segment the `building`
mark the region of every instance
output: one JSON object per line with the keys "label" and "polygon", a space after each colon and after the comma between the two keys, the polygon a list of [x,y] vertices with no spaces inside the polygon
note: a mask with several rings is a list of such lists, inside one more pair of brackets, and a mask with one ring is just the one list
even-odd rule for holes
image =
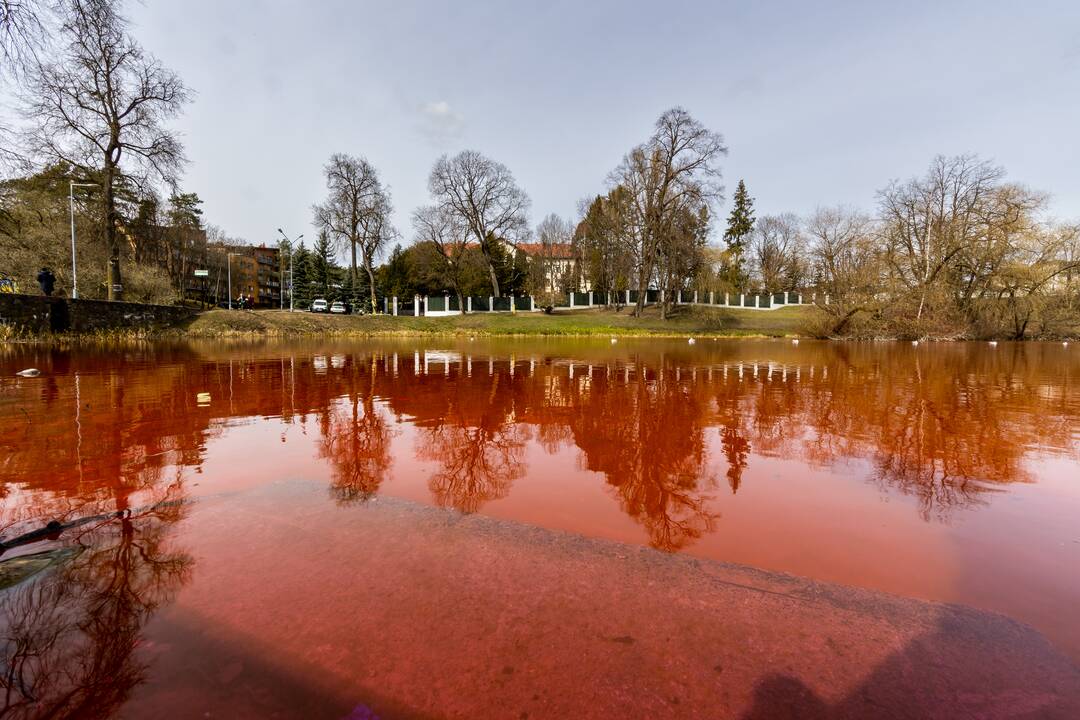
{"label": "building", "polygon": [[519,243],[513,246],[514,253],[523,253],[534,263],[541,263],[543,275],[543,285],[556,291],[571,291],[586,292],[590,289],[586,280],[577,273],[577,257],[572,243]]}
{"label": "building", "polygon": [[213,293],[224,299],[228,292],[228,278],[231,271],[231,295],[234,302],[243,294],[254,307],[275,308],[282,306],[282,271],[280,263],[280,253],[278,247],[256,246],[236,246],[214,245],[210,247],[216,254],[225,258],[226,266],[218,270],[210,269],[210,276],[207,280],[214,286],[225,284],[220,293]]}

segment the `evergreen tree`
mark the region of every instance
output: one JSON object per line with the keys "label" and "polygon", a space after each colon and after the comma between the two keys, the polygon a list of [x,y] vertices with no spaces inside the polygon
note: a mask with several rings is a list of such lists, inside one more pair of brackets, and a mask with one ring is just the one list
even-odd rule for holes
{"label": "evergreen tree", "polygon": [[334,267],[332,246],[329,234],[321,230],[315,243],[312,254],[310,275],[313,298],[320,297],[329,300],[334,280]]}
{"label": "evergreen tree", "polygon": [[405,250],[399,244],[394,247],[387,262],[377,270],[379,292],[385,297],[392,297],[396,296],[400,299],[406,299],[411,298],[415,291],[411,281],[408,260]]}
{"label": "evergreen tree", "polygon": [[293,284],[293,305],[299,309],[308,309],[312,299],[312,253],[306,249],[305,245],[302,240],[294,252],[292,260]]}
{"label": "evergreen tree", "polygon": [[729,258],[726,272],[729,282],[737,289],[743,288],[748,278],[746,273],[744,256],[755,221],[753,206],[753,198],[748,195],[744,180],[740,179],[734,197],[734,206],[729,216],[724,238],[727,244]]}

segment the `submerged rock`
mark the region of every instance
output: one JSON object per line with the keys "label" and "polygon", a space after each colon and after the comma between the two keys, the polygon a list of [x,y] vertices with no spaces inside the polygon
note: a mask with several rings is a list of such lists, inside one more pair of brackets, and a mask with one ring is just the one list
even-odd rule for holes
{"label": "submerged rock", "polygon": [[0,561],[0,590],[6,589],[26,580],[53,565],[65,562],[76,556],[80,551],[74,548],[61,548],[12,558]]}

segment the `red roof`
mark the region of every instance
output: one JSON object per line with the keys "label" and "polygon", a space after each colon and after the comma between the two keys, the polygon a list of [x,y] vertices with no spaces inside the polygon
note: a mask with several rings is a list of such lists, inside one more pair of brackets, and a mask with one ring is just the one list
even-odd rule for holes
{"label": "red roof", "polygon": [[561,259],[571,259],[574,257],[573,246],[569,243],[553,243],[549,245],[541,243],[518,243],[516,246],[518,250],[530,256],[537,256]]}

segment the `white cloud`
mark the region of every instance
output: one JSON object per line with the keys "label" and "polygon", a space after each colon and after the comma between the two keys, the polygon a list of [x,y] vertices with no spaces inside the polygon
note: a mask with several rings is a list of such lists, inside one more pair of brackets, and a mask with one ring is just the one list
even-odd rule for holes
{"label": "white cloud", "polygon": [[421,119],[419,130],[434,146],[442,147],[461,137],[464,129],[464,117],[458,112],[453,109],[446,100],[428,102],[421,107]]}

